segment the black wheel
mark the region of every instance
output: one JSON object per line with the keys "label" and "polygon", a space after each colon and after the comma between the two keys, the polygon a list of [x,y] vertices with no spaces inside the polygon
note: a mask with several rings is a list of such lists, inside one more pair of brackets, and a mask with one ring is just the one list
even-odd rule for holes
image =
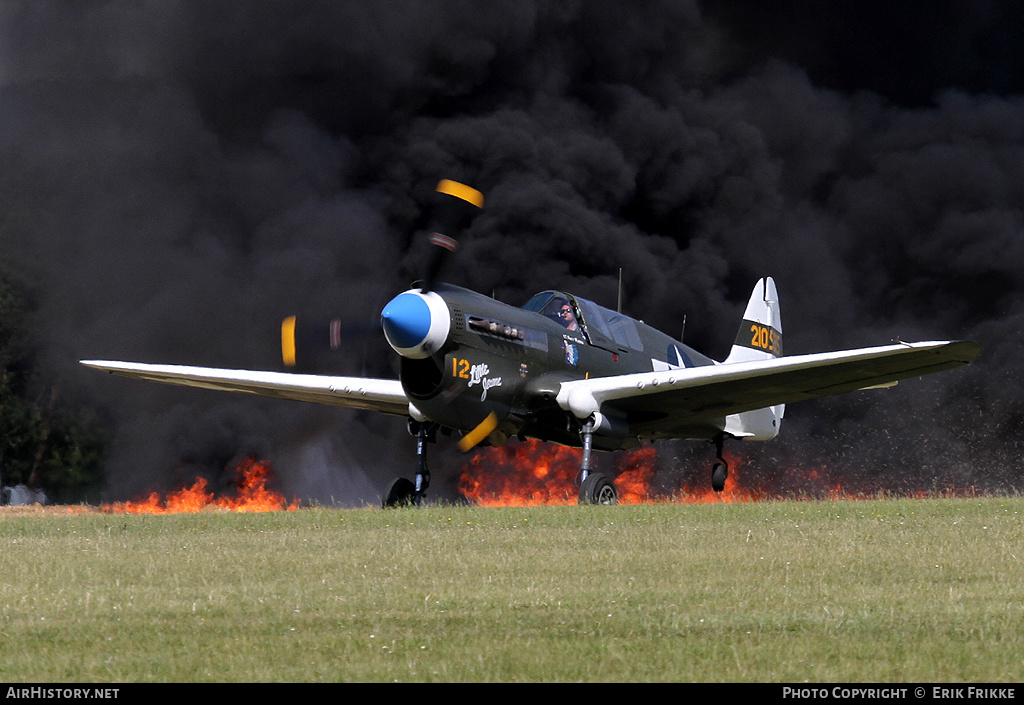
{"label": "black wheel", "polygon": [[579,504],[590,505],[617,505],[617,492],[611,479],[600,473],[592,473],[585,479],[580,488]]}
{"label": "black wheel", "polygon": [[712,487],[714,491],[719,492],[723,491],[728,474],[728,466],[723,462],[716,462],[712,468]]}
{"label": "black wheel", "polygon": [[410,506],[414,503],[415,495],[415,486],[413,482],[406,478],[399,477],[392,482],[384,496],[382,503],[382,508],[390,508]]}

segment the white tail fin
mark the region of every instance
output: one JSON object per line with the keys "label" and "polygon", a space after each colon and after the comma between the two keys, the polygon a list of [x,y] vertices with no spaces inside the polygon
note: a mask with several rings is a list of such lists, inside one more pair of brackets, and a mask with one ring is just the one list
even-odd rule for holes
{"label": "white tail fin", "polygon": [[[782,357],[782,327],[778,293],[773,279],[769,277],[758,281],[751,294],[736,338],[728,356],[723,364],[767,360]],[[758,440],[767,440],[777,435],[784,413],[785,405],[776,406],[728,416],[725,432],[737,437]]]}
{"label": "white tail fin", "polygon": [[776,285],[771,277],[758,280],[752,292],[746,308],[740,329],[725,363],[743,362],[769,359],[782,356],[782,327],[780,310]]}

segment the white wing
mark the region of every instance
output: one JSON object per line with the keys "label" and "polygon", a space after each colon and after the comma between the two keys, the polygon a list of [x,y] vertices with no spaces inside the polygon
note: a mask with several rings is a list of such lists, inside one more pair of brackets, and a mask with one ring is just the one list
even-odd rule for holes
{"label": "white wing", "polygon": [[82,360],[83,365],[125,376],[152,381],[218,390],[243,392],[267,396],[404,415],[409,414],[409,402],[398,380],[312,375],[263,371],[236,370],[174,365],[163,365],[93,360]]}
{"label": "white wing", "polygon": [[844,351],[794,356],[758,361],[724,364],[569,381],[561,384],[557,398],[558,405],[581,419],[597,411],[612,412],[627,419],[632,431],[663,438],[670,438],[712,420],[747,411],[819,397],[875,387],[890,386],[899,380],[954,368],[969,363],[980,351],[980,346],[970,341],[938,341],[934,342],[906,343]]}

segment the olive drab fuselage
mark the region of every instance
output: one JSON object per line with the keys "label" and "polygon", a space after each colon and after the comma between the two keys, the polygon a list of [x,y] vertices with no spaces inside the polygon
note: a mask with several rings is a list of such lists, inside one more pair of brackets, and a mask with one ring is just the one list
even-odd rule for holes
{"label": "olive drab fuselage", "polygon": [[[538,293],[525,307],[511,306],[469,290],[449,285],[438,285],[434,291],[444,300],[450,314],[450,327],[445,342],[433,354],[419,359],[401,358],[400,382],[420,414],[441,426],[463,431],[473,429],[492,412],[499,423],[486,440],[499,445],[512,435],[577,446],[581,443],[579,428],[571,416],[554,402],[560,383],[571,380],[715,364],[712,360],[654,328],[570,294],[554,291]],[[637,445],[637,435],[628,432],[640,419],[622,419],[595,434],[594,446],[608,451]],[[563,301],[577,323],[574,330],[567,329],[557,314],[547,312]],[[694,430],[701,438],[719,432],[719,425]]]}

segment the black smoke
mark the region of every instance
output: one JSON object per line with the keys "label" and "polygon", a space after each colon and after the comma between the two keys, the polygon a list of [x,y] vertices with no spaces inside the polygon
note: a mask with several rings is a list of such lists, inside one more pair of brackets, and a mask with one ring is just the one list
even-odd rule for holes
{"label": "black smoke", "polygon": [[[471,183],[488,198],[447,278],[517,304],[539,289],[561,287],[613,306],[619,267],[624,271],[626,311],[676,336],[686,316],[685,342],[724,358],[754,280],[771,274],[780,289],[788,354],[919,339],[971,338],[985,346],[974,366],[897,387],[792,406],[779,440],[741,450],[767,472],[823,465],[853,482],[885,489],[974,485],[986,491],[1021,488],[1022,392],[1020,374],[1024,248],[1024,60],[1018,39],[1022,13],[1012,3],[937,2],[925,14],[879,3],[771,3],[771,11],[738,2],[505,2],[402,1],[245,3],[183,0],[144,5],[114,1],[9,3],[0,17],[0,235],[3,257],[43,291],[37,332],[53,372],[110,415],[118,431],[105,470],[112,500],[170,486],[254,452],[274,463],[285,491],[320,501],[373,502],[388,478],[412,467],[413,444],[400,420],[310,405],[150,385],[81,370],[77,359],[96,358],[276,369],[278,322],[294,312],[373,322],[386,301],[421,273],[418,250],[433,185],[442,177]],[[394,377],[393,356],[377,337],[353,342],[337,366],[344,373]],[[459,461],[444,450],[433,466],[439,490]]]}

